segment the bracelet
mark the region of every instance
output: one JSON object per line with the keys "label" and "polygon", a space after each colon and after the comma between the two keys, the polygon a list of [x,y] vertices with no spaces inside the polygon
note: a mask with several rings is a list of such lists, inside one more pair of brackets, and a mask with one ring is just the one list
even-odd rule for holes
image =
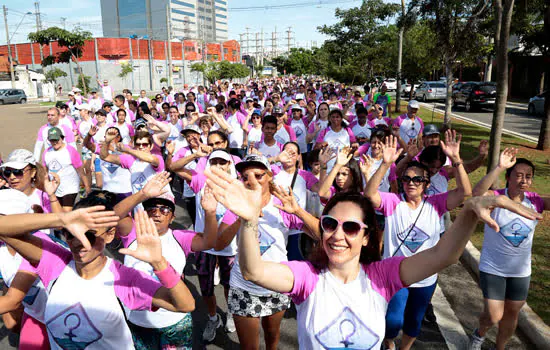
{"label": "bracelet", "polygon": [[463,161],[457,161],[459,162],[452,163],[452,166],[456,168],[457,167],[463,164]]}
{"label": "bracelet", "polygon": [[52,201],[51,199],[50,202],[50,203],[59,202],[59,200],[57,199]]}
{"label": "bracelet", "polygon": [[160,271],[154,271],[155,274],[158,278],[161,284],[165,287],[169,289],[170,289],[176,286],[180,280],[181,279],[174,269],[171,264],[168,263],[168,265],[164,270]]}

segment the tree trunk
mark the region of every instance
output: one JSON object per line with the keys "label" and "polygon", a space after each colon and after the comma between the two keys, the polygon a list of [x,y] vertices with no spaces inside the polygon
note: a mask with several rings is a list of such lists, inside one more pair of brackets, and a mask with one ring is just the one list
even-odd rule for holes
{"label": "tree trunk", "polygon": [[508,43],[510,31],[511,21],[514,4],[514,0],[494,0],[496,24],[495,40],[496,54],[496,75],[497,91],[490,138],[490,142],[489,161],[487,171],[488,172],[498,164],[504,119],[508,93]]}
{"label": "tree trunk", "polygon": [[398,44],[398,55],[397,70],[397,74],[396,81],[397,79],[396,90],[396,101],[395,112],[398,113],[400,112],[401,97],[401,93],[402,87],[401,88],[402,72],[402,63],[403,47],[403,43],[404,27],[402,26],[399,31]]}
{"label": "tree trunk", "polygon": [[[547,87],[545,97],[544,111],[537,149],[542,150],[546,150],[550,149],[550,79],[550,69],[547,68],[545,73],[543,75],[543,82],[541,82],[541,88],[544,89],[544,85],[548,86]],[[546,7],[544,17],[544,34],[547,39],[547,43],[550,39],[550,0],[546,0]],[[546,62],[550,61],[550,52],[546,50],[546,60],[542,61]],[[545,63],[545,66],[548,67],[548,63]]]}
{"label": "tree trunk", "polygon": [[84,77],[84,76],[81,65],[80,66],[79,62],[74,54],[71,55],[73,60],[77,66],[77,68],[79,72],[80,77],[83,88],[83,96],[88,96],[86,83]]}
{"label": "tree trunk", "polygon": [[452,93],[453,71],[453,61],[450,57],[446,57],[445,60],[446,82],[446,93],[445,106],[444,125],[449,126],[451,125],[452,103]]}

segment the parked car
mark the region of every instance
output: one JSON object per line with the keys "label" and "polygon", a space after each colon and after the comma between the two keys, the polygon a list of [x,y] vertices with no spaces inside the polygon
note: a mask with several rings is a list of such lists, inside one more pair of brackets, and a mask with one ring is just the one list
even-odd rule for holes
{"label": "parked car", "polygon": [[425,81],[419,85],[413,93],[415,99],[418,99],[425,102],[432,100],[444,100],[446,97],[446,86],[444,82],[438,81]]}
{"label": "parked car", "polygon": [[496,84],[492,82],[466,82],[461,85],[460,88],[453,92],[453,106],[463,105],[467,112],[484,107],[493,108],[496,100]]}
{"label": "parked car", "polygon": [[541,115],[544,113],[545,95],[549,92],[544,92],[541,94],[537,95],[533,97],[529,100],[528,109],[528,114],[533,115]]}
{"label": "parked car", "polygon": [[397,87],[397,80],[393,78],[387,78],[383,83],[383,85],[386,85],[388,91],[396,91]]}
{"label": "parked car", "polygon": [[27,97],[24,91],[25,90],[17,89],[3,89],[1,90],[0,91],[0,104],[14,103],[18,103],[23,104],[27,102]]}
{"label": "parked car", "polygon": [[[411,88],[411,84],[409,83],[402,83],[402,95],[406,96],[406,97],[410,94]],[[414,91],[415,89],[416,91],[420,84],[414,84]]]}

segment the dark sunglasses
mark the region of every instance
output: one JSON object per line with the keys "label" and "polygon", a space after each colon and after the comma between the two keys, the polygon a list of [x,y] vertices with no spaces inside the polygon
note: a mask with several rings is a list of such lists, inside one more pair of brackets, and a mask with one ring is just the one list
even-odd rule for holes
{"label": "dark sunglasses", "polygon": [[186,109],[186,112],[190,112],[191,113],[196,111],[193,109]]}
{"label": "dark sunglasses", "polygon": [[154,207],[147,208],[145,209],[146,213],[150,216],[154,215],[158,212],[157,211],[161,213],[164,216],[168,216],[170,212],[171,213],[172,213],[172,209],[170,207],[166,206],[156,206]]}
{"label": "dark sunglasses", "polygon": [[[95,244],[97,236],[96,237],[97,232],[93,230],[89,230],[85,232],[85,236],[92,246]],[[74,239],[75,237],[70,231],[64,228],[61,231],[67,241]]]}
{"label": "dark sunglasses", "polygon": [[222,146],[225,141],[219,141],[212,143],[208,143],[207,145],[213,148],[219,147]]}
{"label": "dark sunglasses", "polygon": [[147,142],[148,143],[135,143],[136,147],[147,147],[151,144]]}
{"label": "dark sunglasses", "polygon": [[354,237],[358,235],[358,234],[362,229],[366,229],[368,226],[361,222],[355,221],[353,220],[341,221],[329,215],[325,215],[320,218],[321,227],[325,233],[332,233],[336,231],[341,226],[345,234],[350,237]]}
{"label": "dark sunglasses", "polygon": [[383,111],[383,108],[381,107],[376,108],[380,111]]}
{"label": "dark sunglasses", "polygon": [[250,118],[252,119],[261,119],[261,116],[257,115],[255,115]]}
{"label": "dark sunglasses", "polygon": [[412,177],[408,176],[402,176],[400,179],[403,184],[410,184],[412,180],[412,182],[413,184],[418,186],[422,184],[427,182],[426,178],[422,176],[416,176]]}
{"label": "dark sunglasses", "polygon": [[209,159],[209,164],[213,166],[218,165],[219,165],[223,166],[229,163],[229,161],[224,159],[219,158],[215,158],[210,160]]}
{"label": "dark sunglasses", "polygon": [[7,178],[11,177],[12,173],[15,177],[22,177],[26,171],[27,170],[26,166],[24,169],[20,169],[6,168],[3,170],[3,174],[5,178]]}
{"label": "dark sunglasses", "polygon": [[[257,180],[259,181],[260,180],[266,175],[265,171],[264,173],[260,174],[255,173],[254,175],[256,179]],[[248,181],[248,177],[247,175],[243,175],[242,178],[243,181]]]}

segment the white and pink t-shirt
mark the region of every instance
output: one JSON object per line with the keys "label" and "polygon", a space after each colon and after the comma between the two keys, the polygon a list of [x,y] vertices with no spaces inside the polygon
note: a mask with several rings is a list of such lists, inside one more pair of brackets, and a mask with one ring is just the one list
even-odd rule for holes
{"label": "white and pink t-shirt", "polygon": [[96,97],[98,98],[90,98],[88,99],[88,103],[90,106],[92,110],[96,111],[100,109],[102,109],[102,107],[104,103],[104,99],[100,97]]}
{"label": "white and pink t-shirt", "polygon": [[132,336],[125,319],[124,311],[121,305],[132,310],[152,310],[152,298],[162,285],[144,273],[125,266],[109,258],[100,273],[91,279],[84,279],[78,275],[71,253],[52,242],[42,239],[42,257],[35,270],[44,285],[48,294],[44,317],[52,349],[71,349],[76,348],[85,349],[134,349]]}
{"label": "white and pink t-shirt", "polygon": [[114,91],[112,87],[113,86],[100,84],[102,91],[103,97],[105,101],[112,101],[113,99]]}
{"label": "white and pink t-shirt", "polygon": [[227,119],[227,123],[232,127],[233,131],[232,133],[228,135],[229,141],[229,148],[239,148],[243,145],[244,139],[244,133],[243,126],[246,120],[246,116],[240,112],[236,112],[235,114],[229,115]]}
{"label": "white and pink t-shirt", "polygon": [[308,129],[308,134],[313,134],[315,131],[315,126],[317,123],[320,127],[319,132],[318,130],[317,134],[313,135],[313,142],[311,143],[315,144],[317,139],[320,132],[328,127],[329,120],[321,120],[316,117],[315,118],[315,119],[310,122]]}
{"label": "white and pink t-shirt", "polygon": [[289,123],[290,127],[294,130],[296,137],[296,141],[298,144],[300,149],[300,153],[307,153],[307,144],[306,139],[309,122],[306,116],[298,120],[294,119],[295,118],[289,119]]}
{"label": "white and pink t-shirt", "polygon": [[319,135],[317,138],[316,143],[320,143],[327,142],[329,147],[335,150],[339,150],[345,147],[349,147],[351,144],[356,142],[355,137],[351,129],[347,127],[342,129],[338,132],[333,131],[331,127],[328,127],[320,131]]}
{"label": "white and pink t-shirt", "polygon": [[42,164],[47,167],[48,171],[56,173],[60,179],[60,184],[55,194],[58,197],[62,197],[66,195],[78,193],[80,186],[80,178],[76,170],[83,166],[80,155],[76,149],[70,145],[64,145],[66,146],[57,151],[52,147],[47,149],[42,156]]}
{"label": "white and pink t-shirt", "polygon": [[[538,220],[529,220],[515,213],[503,208],[495,208],[491,213],[491,218],[495,220],[501,229],[497,232],[486,224],[484,228],[484,238],[480,261],[479,270],[491,274],[504,277],[526,277],[531,275],[531,260],[533,239]],[[539,213],[543,212],[545,208],[543,199],[536,192],[524,192],[524,198],[521,204],[534,210]],[[508,195],[507,189],[501,189],[494,191],[496,195]]]}
{"label": "white and pink t-shirt", "polygon": [[[183,147],[176,151],[172,158],[172,163],[174,163],[181,159],[186,157],[194,153],[189,147]],[[195,192],[190,188],[188,182],[184,181],[183,197],[186,198],[195,197]],[[194,159],[183,167],[188,170],[195,170],[197,166],[199,159]]]}
{"label": "white and pink t-shirt", "polygon": [[393,125],[399,126],[399,130],[400,136],[406,144],[412,139],[417,139],[419,135],[422,131],[424,127],[424,123],[418,116],[413,119],[409,118],[406,113],[402,115],[395,119]]}
{"label": "white and pink t-shirt", "polygon": [[362,266],[356,279],[345,284],[338,279],[327,269],[318,272],[310,262],[300,261],[282,262],[291,269],[294,276],[294,284],[291,292],[287,293],[292,299],[296,306],[297,312],[297,329],[299,349],[379,349],[385,334],[385,316],[389,302],[396,293],[404,287],[400,277],[400,264],[404,257],[396,257]]}
{"label": "white and pink t-shirt", "polygon": [[119,131],[121,136],[122,142],[127,145],[130,144],[135,133],[134,127],[130,124],[129,124],[125,122],[123,124],[115,123],[113,123],[109,124],[108,128],[112,127],[116,127]]}
{"label": "white and pink t-shirt", "polygon": [[372,131],[371,132],[371,127],[369,123],[365,123],[362,127],[359,123],[355,123],[352,127],[352,131],[355,137],[370,139]]}
{"label": "white and pink t-shirt", "polygon": [[[447,199],[448,193],[444,193],[432,196],[425,197],[423,201],[416,209],[412,209],[407,203],[403,195],[399,196],[393,193],[379,192],[381,199],[381,203],[380,207],[375,209],[380,212],[386,217],[384,233],[384,247],[383,258],[386,259],[395,256],[403,256],[408,257],[433,247],[439,242],[440,236],[445,230],[441,218],[447,211]],[[433,275],[412,285],[411,287],[424,287],[433,285],[437,279],[437,274]]]}
{"label": "white and pink t-shirt", "polygon": [[[258,227],[260,252],[264,261],[269,261],[278,262],[287,261],[287,251],[286,247],[290,230],[302,230],[303,223],[299,218],[294,215],[289,214],[273,206],[282,204],[276,197],[272,196],[270,201],[262,210],[263,215],[259,219]],[[239,265],[237,256],[233,267],[231,271],[230,286],[243,289],[255,295],[268,295],[273,294],[273,292],[244,279]],[[222,222],[226,224],[231,225],[239,219],[233,212],[227,210],[223,218]]]}
{"label": "white and pink t-shirt", "polygon": [[[307,191],[312,189],[311,188],[320,181],[310,172],[301,169],[297,169],[297,176],[292,190],[298,204],[301,208],[305,209],[307,204]],[[272,166],[271,169],[274,175],[273,181],[278,185],[286,189],[292,185],[292,181],[294,177],[294,173],[289,173],[283,169],[276,166]],[[291,234],[297,233],[296,231]]]}
{"label": "white and pink t-shirt", "polygon": [[294,129],[287,125],[283,125],[280,129],[278,129],[274,136],[275,140],[280,143],[284,145],[286,143],[290,141],[296,141],[296,135]]}
{"label": "white and pink t-shirt", "polygon": [[368,121],[368,125],[372,128],[375,128],[381,125],[389,128],[392,124],[392,122],[391,118],[385,117],[381,117],[383,118],[374,118]]}
{"label": "white and pink t-shirt", "polygon": [[[129,170],[124,168],[120,165],[108,162],[100,158],[100,169],[103,176],[103,185],[102,189],[113,193],[122,194],[127,194],[132,193],[131,182],[131,174]],[[95,154],[99,156],[101,149],[101,145],[96,145]],[[121,155],[117,152],[109,151],[109,154],[114,154]]]}
{"label": "white and pink t-shirt", "polygon": [[[162,247],[162,255],[183,279],[183,273],[188,255],[192,252],[192,241],[196,234],[194,231],[174,230],[169,229],[164,235],[159,236]],[[153,312],[145,310],[141,311],[137,310],[133,311],[129,311],[128,320],[132,323],[139,326],[147,328],[162,328],[174,325],[185,317],[187,313],[174,312],[163,309],[159,309]],[[143,273],[158,281],[158,277],[155,275],[153,267],[149,264],[128,255],[124,256],[124,265]],[[135,250],[137,246],[135,228],[122,241],[125,248]]]}
{"label": "white and pink t-shirt", "polygon": [[149,180],[151,178],[158,173],[162,172],[164,168],[164,161],[160,155],[156,154],[151,154],[158,159],[159,163],[157,167],[155,167],[151,164],[147,162],[140,160],[133,156],[128,154],[121,154],[119,157],[122,168],[130,170],[131,176],[132,193],[134,194],[140,191]]}
{"label": "white and pink t-shirt", "polygon": [[[47,150],[47,148],[51,147],[51,143],[47,140],[48,132],[54,126],[47,124],[41,127],[38,132],[36,144],[35,145],[34,154],[36,161],[40,160],[40,155],[44,146]],[[59,124],[54,127],[58,127],[61,131],[64,137],[64,142],[76,148],[76,143],[74,135],[72,128],[64,124]]]}
{"label": "white and pink t-shirt", "polygon": [[256,144],[255,143],[255,148],[264,156],[268,158],[275,157],[281,153],[283,149],[283,144],[280,143],[276,141],[273,145],[269,146],[263,141],[260,142]]}

